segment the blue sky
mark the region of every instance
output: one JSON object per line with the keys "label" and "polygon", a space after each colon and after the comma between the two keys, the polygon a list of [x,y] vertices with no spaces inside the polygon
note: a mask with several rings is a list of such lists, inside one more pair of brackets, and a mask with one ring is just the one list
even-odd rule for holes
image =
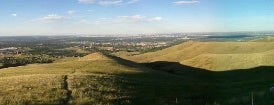
{"label": "blue sky", "polygon": [[270,31],[274,29],[274,0],[0,0],[0,35],[52,35],[75,34],[130,34],[153,33],[194,32],[222,32],[245,31]]}

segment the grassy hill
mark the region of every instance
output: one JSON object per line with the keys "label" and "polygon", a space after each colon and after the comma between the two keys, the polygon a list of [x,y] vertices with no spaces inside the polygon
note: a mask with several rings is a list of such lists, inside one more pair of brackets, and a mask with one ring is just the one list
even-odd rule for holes
{"label": "grassy hill", "polygon": [[222,71],[238,69],[246,69],[261,66],[269,66],[274,65],[274,61],[271,59],[274,59],[274,42],[187,42],[179,45],[174,46],[161,50],[154,52],[147,53],[133,56],[123,56],[123,58],[134,61],[139,62],[148,62],[163,61],[178,62],[182,64],[194,67],[201,68],[214,71]]}
{"label": "grassy hill", "polygon": [[[93,88],[94,92],[99,91],[111,91],[111,86],[104,87],[100,85],[100,80],[96,80],[102,78],[111,79],[111,75],[123,72],[126,73],[136,73],[141,72],[137,70],[137,69],[121,65],[120,65],[113,60],[103,56],[103,54],[95,53],[82,58],[70,61],[67,61],[50,64],[33,64],[25,66],[19,67],[1,69],[0,74],[0,83],[8,85],[0,85],[0,103],[5,104],[59,104],[74,103],[78,103],[78,98],[86,93],[80,93],[83,91],[74,91],[74,89],[79,87],[72,87],[75,85],[81,87],[81,82],[92,82],[91,79],[96,84]],[[100,96],[95,95],[91,97],[85,97],[90,102],[97,102],[96,98]],[[68,97],[70,99],[72,94],[77,101],[68,101]],[[81,78],[86,77],[85,81],[80,81]],[[104,97],[113,98],[107,94]],[[85,100],[81,101],[81,99],[79,103],[85,103]],[[85,88],[84,86],[80,90]],[[90,80],[87,78],[90,77]],[[87,88],[91,87],[86,87]]]}
{"label": "grassy hill", "polygon": [[[2,84],[0,87],[0,103],[4,105],[9,104],[84,104],[93,104],[97,105],[116,104],[137,104],[135,105],[144,104],[172,104],[176,103],[176,98],[182,102],[184,101],[179,96],[183,93],[187,95],[191,95],[193,91],[199,91],[200,88],[188,90],[185,84],[181,84],[182,77],[163,72],[156,71],[138,64],[112,56],[106,56],[99,53],[95,53],[78,59],[64,61],[60,61],[50,64],[32,64],[25,66],[1,69],[0,72],[0,83]],[[199,98],[196,103],[211,102],[203,98]],[[199,94],[206,94],[205,96],[209,95],[208,91],[205,91]],[[195,80],[200,81],[195,78],[187,78],[187,80]],[[191,100],[193,99],[185,99],[184,103]],[[201,84],[202,87],[209,84]],[[176,91],[169,91],[173,89]]]}
{"label": "grassy hill", "polygon": [[49,104],[64,105],[71,104],[84,105],[88,104],[101,105],[149,105],[153,104],[162,105],[174,105],[178,104],[197,105],[247,105],[251,104],[251,92],[253,95],[255,104],[265,104],[269,105],[274,104],[274,94],[269,91],[274,82],[273,76],[274,74],[273,67],[261,67],[248,70],[239,70],[223,72],[213,72],[202,69],[190,67],[179,63],[162,61],[163,62],[139,63],[133,62],[109,55],[104,55],[100,53],[94,53],[81,58],[63,60],[50,64],[33,64],[25,66],[1,69],[0,72],[0,104],[6,105],[9,104],[13,105],[16,104],[22,105],[29,104],[35,105],[40,104]]}

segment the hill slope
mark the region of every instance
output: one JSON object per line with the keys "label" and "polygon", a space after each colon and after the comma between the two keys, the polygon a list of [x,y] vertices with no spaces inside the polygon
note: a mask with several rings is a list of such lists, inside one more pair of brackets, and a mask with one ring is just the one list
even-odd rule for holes
{"label": "hill slope", "polygon": [[[193,77],[189,78],[185,78],[163,72],[156,71],[145,67],[141,65],[112,56],[106,56],[100,53],[94,53],[78,59],[48,64],[33,64],[25,66],[1,69],[0,72],[0,83],[2,84],[0,87],[0,104],[6,105],[7,104],[62,104],[93,104],[97,105],[106,104],[149,104],[174,104],[176,97],[179,97],[183,93],[191,95],[192,92],[201,90],[201,87],[205,87],[212,86],[209,84],[198,84],[200,88],[193,88],[190,90],[185,87],[185,84],[181,84],[182,81],[191,80],[204,83],[204,79],[199,80],[199,79]],[[203,103],[212,101],[214,96],[210,96],[209,91],[205,91],[198,94],[210,97],[210,98],[200,98],[194,103]],[[191,99],[181,99],[180,97],[181,102],[187,102]],[[174,89],[177,91],[169,91]]]}
{"label": "hill slope", "polygon": [[256,67],[261,66],[267,66],[274,65],[274,61],[270,60],[274,58],[274,42],[187,42],[182,44],[178,45],[165,49],[159,51],[142,54],[140,55],[124,57],[125,58],[133,61],[140,62],[149,62],[162,61],[179,62],[182,64],[194,67],[196,67],[216,71],[221,71],[237,69],[244,69]]}
{"label": "hill slope", "polygon": [[108,55],[108,57],[99,53],[95,53],[78,59],[70,60],[62,60],[58,62],[50,64],[35,64],[19,67],[0,69],[0,104],[6,105],[23,104],[30,104],[34,105],[41,104],[52,104],[63,105],[72,104],[81,105],[85,104],[102,105],[115,105],[165,105],[169,104],[173,105],[177,104],[198,105],[208,104],[209,105],[214,105],[218,104],[223,105],[227,105],[250,104],[250,94],[252,91],[256,100],[255,104],[274,104],[273,100],[274,96],[269,90],[270,86],[274,83],[273,75],[274,75],[273,67],[261,67],[250,70],[227,72],[212,72],[201,69],[190,67],[174,62],[156,62],[143,64],[139,64],[122,59],[118,57]]}
{"label": "hill slope", "polygon": [[[120,73],[135,73],[142,72],[134,68],[133,68],[119,64],[115,61],[106,57],[99,53],[95,53],[72,61],[61,62],[50,64],[33,64],[25,66],[1,69],[0,72],[0,83],[2,84],[0,87],[0,103],[3,104],[63,104],[72,103],[79,104],[88,102],[89,103],[97,102],[99,99],[97,98],[110,98],[117,99],[121,97],[115,97],[111,94],[107,94],[100,96],[94,94],[90,97],[84,97],[86,89],[91,88],[94,92],[103,91],[107,92],[112,91],[117,87],[111,85],[107,87],[101,86],[101,82],[107,82],[100,79],[108,79],[113,80],[112,75]],[[93,84],[93,85],[84,84],[86,85],[82,86],[84,82],[89,82]],[[81,87],[81,89],[77,90]]]}

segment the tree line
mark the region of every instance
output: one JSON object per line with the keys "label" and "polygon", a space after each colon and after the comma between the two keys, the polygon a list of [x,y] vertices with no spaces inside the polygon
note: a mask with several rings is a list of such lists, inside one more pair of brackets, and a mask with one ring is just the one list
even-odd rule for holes
{"label": "tree line", "polygon": [[46,55],[37,55],[33,56],[19,57],[9,56],[11,57],[4,57],[1,59],[0,60],[1,65],[2,63],[2,67],[0,67],[1,68],[13,67],[26,65],[27,64],[42,63],[51,63],[55,60],[51,57]]}

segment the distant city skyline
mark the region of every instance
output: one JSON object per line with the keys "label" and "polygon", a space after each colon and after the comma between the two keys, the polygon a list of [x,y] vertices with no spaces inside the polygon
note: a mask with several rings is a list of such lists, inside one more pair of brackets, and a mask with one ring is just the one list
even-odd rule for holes
{"label": "distant city skyline", "polygon": [[247,31],[274,31],[274,0],[23,0],[0,0],[0,35],[70,35],[83,34],[87,35],[106,34],[133,34],[166,33],[189,32],[224,32]]}

